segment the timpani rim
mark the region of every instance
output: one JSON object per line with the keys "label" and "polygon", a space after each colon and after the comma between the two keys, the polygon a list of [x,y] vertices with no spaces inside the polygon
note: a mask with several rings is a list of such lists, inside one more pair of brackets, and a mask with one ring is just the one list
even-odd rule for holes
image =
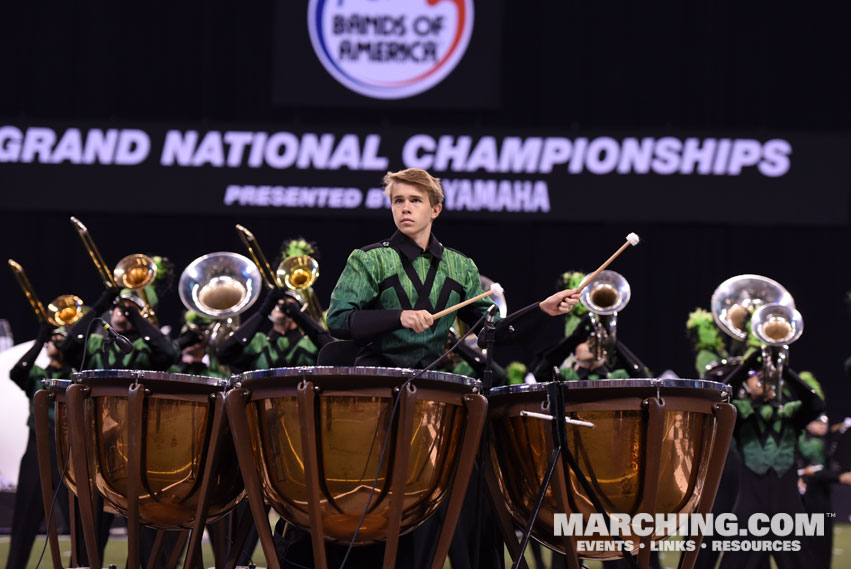
{"label": "timpani rim", "polygon": [[315,377],[319,378],[356,377],[371,377],[394,378],[402,380],[406,380],[416,375],[414,382],[420,380],[444,382],[480,390],[482,385],[481,381],[465,376],[448,372],[436,371],[425,371],[407,368],[370,366],[302,366],[298,367],[290,367],[255,370],[233,376],[234,383],[260,379],[281,378],[298,378]]}
{"label": "timpani rim", "polygon": [[[649,389],[672,388],[700,389],[728,393],[729,385],[719,382],[697,379],[685,379],[631,378],[625,379],[575,380],[558,382],[565,390],[590,389],[645,388]],[[491,389],[490,394],[492,396],[541,392],[546,391],[550,382],[540,382],[538,383],[512,385],[495,387]]]}

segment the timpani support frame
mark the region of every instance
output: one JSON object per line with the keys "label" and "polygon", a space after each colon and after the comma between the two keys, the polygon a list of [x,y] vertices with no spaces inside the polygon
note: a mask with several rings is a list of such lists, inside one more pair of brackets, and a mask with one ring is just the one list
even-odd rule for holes
{"label": "timpani support frame", "polygon": [[[227,393],[225,406],[234,436],[238,460],[263,550],[270,569],[280,569],[264,505],[263,489],[252,450],[246,408],[250,402],[263,396],[275,397],[276,387],[265,387],[262,394],[254,393],[242,387],[236,387]],[[460,447],[453,480],[449,492],[446,512],[431,567],[439,569],[443,567],[458,519],[486,419],[487,399],[479,394],[466,394],[460,397],[466,413],[463,439]],[[328,569],[321,507],[321,489],[316,427],[318,386],[304,376],[295,392],[301,426],[311,426],[300,430],[307,490],[311,540],[314,554],[314,566],[318,569]],[[409,445],[400,444],[386,470],[391,473],[389,526],[393,530],[386,539],[383,568],[388,569],[395,565],[404,501],[404,481],[410,455]],[[414,384],[407,384],[403,390],[393,389],[392,396],[399,397],[400,412],[396,420],[396,436],[401,440],[411,440],[418,390]],[[387,389],[379,389],[374,393],[384,393],[386,398]]]}

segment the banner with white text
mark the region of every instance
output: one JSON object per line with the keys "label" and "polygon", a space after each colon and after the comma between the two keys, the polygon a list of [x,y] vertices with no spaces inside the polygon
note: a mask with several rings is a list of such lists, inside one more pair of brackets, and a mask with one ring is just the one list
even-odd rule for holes
{"label": "banner with white text", "polygon": [[0,123],[0,180],[5,208],[19,210],[49,210],[67,206],[71,198],[76,211],[122,211],[203,214],[233,212],[282,215],[359,216],[383,215],[389,204],[380,187],[385,172],[410,167],[424,168],[442,179],[445,195],[445,215],[513,219],[839,225],[848,223],[849,141],[848,135],[735,133],[630,133],[467,131],[389,128],[369,130],[266,128],[246,125],[217,128],[181,125],[23,124],[5,120]]}

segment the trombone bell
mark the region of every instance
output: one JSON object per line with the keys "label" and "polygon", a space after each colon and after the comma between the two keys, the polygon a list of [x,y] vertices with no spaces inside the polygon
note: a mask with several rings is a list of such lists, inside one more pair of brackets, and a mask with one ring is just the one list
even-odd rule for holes
{"label": "trombone bell", "polygon": [[48,312],[48,322],[54,326],[70,326],[77,322],[83,315],[83,301],[78,296],[72,295],[62,295],[50,302],[47,308]]}
{"label": "trombone bell", "polygon": [[127,256],[120,260],[115,269],[113,275],[116,282],[120,287],[135,290],[143,288],[153,282],[157,274],[157,267],[153,260],[149,256],[142,254],[133,254]]}
{"label": "trombone bell", "polygon": [[319,266],[317,261],[313,257],[306,255],[297,255],[285,259],[281,262],[276,271],[276,276],[280,284],[291,290],[301,290],[312,286],[319,275]]}

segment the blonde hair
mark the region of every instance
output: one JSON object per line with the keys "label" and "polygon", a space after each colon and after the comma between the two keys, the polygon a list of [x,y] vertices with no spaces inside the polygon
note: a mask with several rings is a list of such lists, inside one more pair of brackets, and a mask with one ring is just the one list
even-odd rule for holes
{"label": "blonde hair", "polygon": [[383,181],[385,186],[384,194],[390,197],[395,183],[399,182],[409,184],[418,187],[427,193],[430,205],[435,206],[443,203],[444,199],[444,195],[439,178],[434,177],[425,170],[416,168],[409,168],[395,172],[388,172],[385,176]]}

